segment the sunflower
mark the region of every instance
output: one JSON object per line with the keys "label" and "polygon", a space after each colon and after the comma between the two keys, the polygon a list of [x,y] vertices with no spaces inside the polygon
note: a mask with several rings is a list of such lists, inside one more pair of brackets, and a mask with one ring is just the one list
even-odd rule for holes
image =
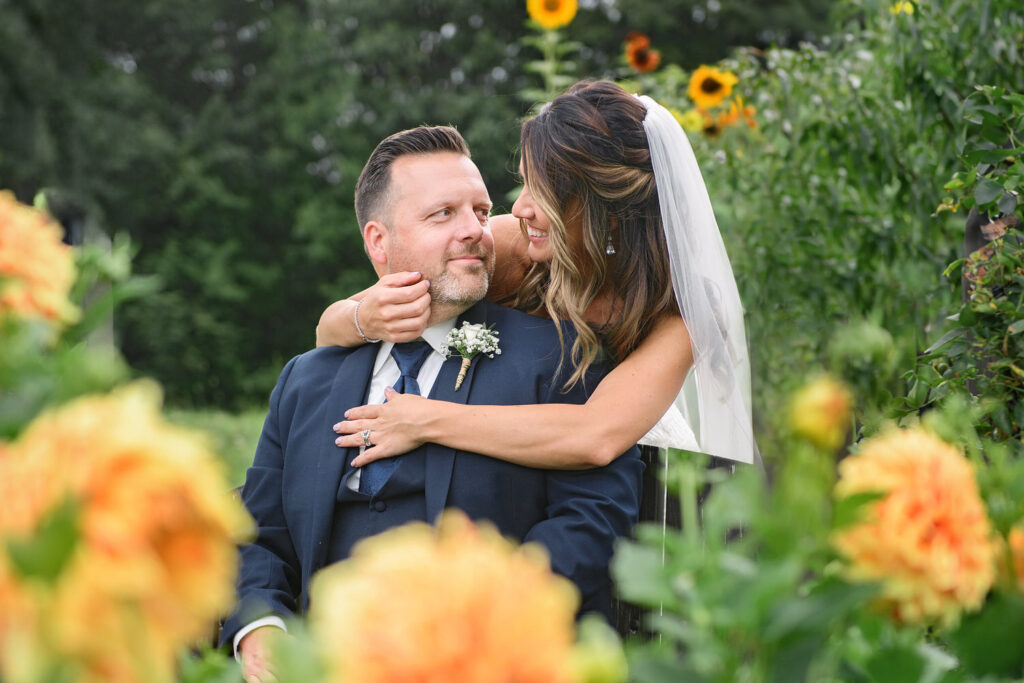
{"label": "sunflower", "polygon": [[690,109],[684,113],[675,108],[668,108],[670,112],[683,129],[688,132],[699,132],[704,128],[705,122],[705,117],[702,113],[695,109]]}
{"label": "sunflower", "polygon": [[655,70],[660,63],[661,56],[659,51],[650,49],[650,38],[641,32],[630,32],[626,38],[625,55],[630,66],[640,73],[645,73]]}
{"label": "sunflower", "polygon": [[731,94],[732,88],[739,79],[732,73],[703,65],[695,71],[691,77],[688,89],[688,94],[698,107],[709,108],[716,106]]}
{"label": "sunflower", "polygon": [[576,15],[578,8],[578,0],[527,0],[527,10],[530,17],[544,28],[549,29],[557,29],[570,23]]}

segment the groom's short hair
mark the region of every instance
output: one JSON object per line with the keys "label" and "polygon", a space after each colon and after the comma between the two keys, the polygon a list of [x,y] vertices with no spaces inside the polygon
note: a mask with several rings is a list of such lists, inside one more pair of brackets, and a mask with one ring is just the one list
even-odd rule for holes
{"label": "groom's short hair", "polygon": [[451,126],[421,126],[393,134],[379,143],[370,156],[358,179],[355,192],[355,208],[358,222],[361,229],[371,220],[381,220],[389,207],[390,199],[389,195],[391,167],[398,158],[408,155],[419,155],[443,152],[452,152],[470,157],[469,147],[459,132]]}

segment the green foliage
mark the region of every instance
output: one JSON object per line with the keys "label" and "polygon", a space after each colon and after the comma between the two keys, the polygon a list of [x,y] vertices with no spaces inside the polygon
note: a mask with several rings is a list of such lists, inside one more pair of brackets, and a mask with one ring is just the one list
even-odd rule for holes
{"label": "green foliage", "polygon": [[0,320],[0,335],[4,340],[0,351],[0,438],[12,438],[42,410],[87,393],[106,390],[128,378],[129,369],[115,348],[93,336],[108,320],[109,311],[114,302],[126,301],[152,291],[150,279],[132,277],[130,266],[130,246],[123,240],[117,240],[110,251],[97,247],[86,247],[75,252],[78,276],[70,299],[83,310],[79,323],[56,332],[47,324],[37,321]]}
{"label": "green foliage", "polygon": [[944,335],[921,356],[912,375],[913,387],[905,402],[905,410],[921,410],[952,394],[969,395],[980,410],[976,425],[979,432],[1019,442],[1024,424],[1024,342],[1019,335],[1024,329],[1024,242],[1014,226],[1024,214],[1024,207],[1017,205],[1017,194],[1024,180],[1024,149],[1017,138],[1024,127],[1024,96],[1000,88],[982,87],[967,100],[964,113],[971,126],[962,146],[962,161],[970,170],[958,171],[945,187],[954,193],[941,206],[959,205],[980,211],[979,219],[994,240],[946,268],[957,295],[966,282],[965,297],[958,311],[948,318]]}
{"label": "green foliage", "polygon": [[[359,290],[374,278],[362,252],[352,206],[354,180],[374,145],[390,132],[424,123],[456,123],[467,138],[499,209],[515,184],[513,152],[518,140],[518,118],[533,105],[518,94],[537,82],[525,65],[539,53],[519,45],[526,19],[525,2],[465,0],[278,0],[259,2],[162,0],[0,1],[0,183],[25,200],[45,186],[77,197],[91,224],[130,234],[139,251],[136,268],[159,279],[163,288],[120,308],[116,320],[121,348],[132,366],[161,380],[171,403],[239,408],[264,400],[285,359],[312,346],[315,322],[326,303]],[[715,11],[694,0],[671,0],[657,4],[626,2],[585,7],[561,35],[584,45],[574,57],[582,74],[614,74],[621,68],[622,40],[630,29],[646,30],[667,38],[661,49],[687,63],[712,59],[736,44],[771,40],[819,33],[828,3],[796,1],[750,11],[749,3],[725,2]],[[687,41],[668,33],[672,24],[686,26]]]}
{"label": "green foliage", "polygon": [[[764,454],[779,450],[779,427],[771,417],[787,392],[801,381],[802,369],[826,364],[833,352],[828,347],[865,319],[893,340],[883,362],[873,366],[872,386],[857,386],[859,397],[871,401],[864,417],[885,412],[904,389],[900,369],[913,366],[923,331],[937,325],[948,300],[936,276],[955,256],[963,235],[962,219],[934,211],[944,198],[943,185],[960,165],[960,147],[973,120],[989,121],[990,132],[1006,135],[1005,126],[996,126],[984,102],[963,103],[975,83],[993,83],[1017,92],[1024,88],[1024,63],[1011,37],[1024,31],[1024,12],[1011,0],[978,3],[948,0],[918,4],[913,14],[892,14],[888,3],[851,1],[835,6],[842,30],[798,49],[741,50],[722,63],[740,78],[735,90],[756,107],[757,131],[735,126],[713,139],[698,134],[693,140],[745,304],[754,373],[755,410]],[[669,66],[636,81],[673,106],[684,107],[686,78]]]}
{"label": "green foliage", "polygon": [[206,432],[210,439],[213,452],[218,454],[227,467],[229,484],[234,487],[240,486],[244,481],[246,469],[251,465],[266,414],[266,408],[258,407],[235,413],[211,410],[192,410],[172,409],[167,411],[166,416],[169,421]]}
{"label": "green foliage", "polygon": [[[632,677],[644,681],[892,681],[905,682],[991,680],[988,676],[1024,676],[1024,631],[1019,590],[1010,583],[998,584],[980,611],[965,617],[957,627],[945,631],[897,623],[874,605],[876,585],[849,582],[830,542],[832,532],[856,521],[879,494],[869,493],[834,502],[835,457],[801,442],[788,441],[786,457],[778,462],[772,487],[767,486],[761,473],[748,467],[725,479],[688,453],[670,452],[670,470],[679,473],[667,484],[683,501],[683,529],[663,537],[660,525],[640,528],[635,542],[624,543],[614,556],[613,575],[622,598],[650,609],[647,627],[660,635],[654,640],[638,639],[626,644]],[[1019,495],[1024,469],[1021,461],[999,456],[1000,444],[978,438],[965,405],[954,402],[929,413],[928,426],[941,428],[944,436],[961,445],[969,442],[991,459],[986,469],[979,472],[979,483],[996,527],[1005,535],[1008,520],[1024,518]],[[699,517],[688,503],[706,484],[712,489]],[[1018,482],[1008,491],[999,489],[1012,481]]]}

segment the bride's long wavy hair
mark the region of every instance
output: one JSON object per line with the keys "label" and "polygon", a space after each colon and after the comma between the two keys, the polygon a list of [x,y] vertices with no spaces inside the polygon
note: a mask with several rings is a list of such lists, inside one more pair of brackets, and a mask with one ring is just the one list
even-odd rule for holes
{"label": "bride's long wavy hair", "polygon": [[[600,333],[614,362],[621,361],[642,342],[659,316],[676,308],[654,174],[644,127],[645,105],[614,83],[600,81],[577,83],[544,107],[538,115],[523,124],[521,142],[524,179],[537,203],[552,223],[549,237],[553,255],[551,262],[535,264],[528,272],[516,303],[517,308],[546,312],[552,319],[569,319],[578,333],[569,354],[575,370],[567,382],[568,387],[581,380],[601,350]],[[596,297],[607,289],[614,296],[610,318],[596,329],[587,323],[583,315]],[[575,251],[570,244],[565,224],[582,223],[582,244]],[[610,239],[616,254],[605,254]]]}

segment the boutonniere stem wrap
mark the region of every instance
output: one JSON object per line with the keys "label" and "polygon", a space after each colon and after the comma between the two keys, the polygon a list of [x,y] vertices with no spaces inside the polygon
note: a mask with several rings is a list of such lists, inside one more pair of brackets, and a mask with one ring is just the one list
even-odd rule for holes
{"label": "boutonniere stem wrap", "polygon": [[474,324],[464,321],[461,327],[453,329],[449,332],[446,342],[447,346],[446,352],[450,356],[453,350],[459,354],[462,358],[460,369],[455,385],[456,391],[460,388],[467,374],[473,358],[481,352],[491,358],[502,353],[498,345],[498,332],[480,323]]}

